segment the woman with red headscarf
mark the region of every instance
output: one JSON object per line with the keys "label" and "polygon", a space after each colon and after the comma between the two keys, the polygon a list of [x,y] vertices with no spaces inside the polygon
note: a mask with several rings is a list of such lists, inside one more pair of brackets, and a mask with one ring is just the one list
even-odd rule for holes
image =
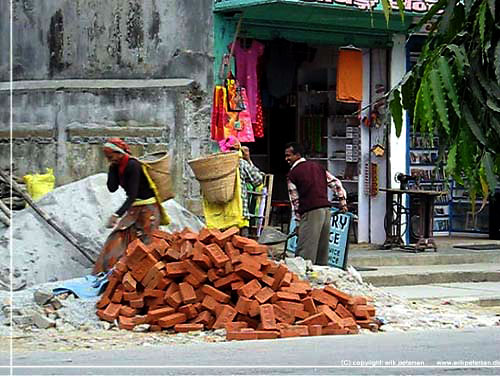
{"label": "woman with red headscarf", "polygon": [[116,192],[120,186],[125,190],[127,197],[125,201],[117,211],[109,218],[107,226],[114,229],[107,239],[93,269],[93,273],[108,272],[123,255],[129,243],[138,238],[145,244],[151,243],[151,232],[159,227],[163,212],[143,168],[141,164],[136,158],[132,157],[129,146],[122,140],[118,138],[110,138],[104,145],[103,151],[110,164],[108,173],[107,186],[110,192]]}

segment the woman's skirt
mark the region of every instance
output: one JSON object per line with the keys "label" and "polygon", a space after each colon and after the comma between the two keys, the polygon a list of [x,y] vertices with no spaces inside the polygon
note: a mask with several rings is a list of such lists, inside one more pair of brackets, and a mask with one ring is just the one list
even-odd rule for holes
{"label": "woman's skirt", "polygon": [[114,265],[124,254],[129,244],[134,240],[139,239],[145,244],[151,243],[152,239],[151,235],[152,231],[159,228],[160,222],[160,212],[158,204],[154,204],[135,206],[131,207],[120,221],[113,231],[108,237],[99,256],[93,269],[93,273],[106,272],[110,270]]}

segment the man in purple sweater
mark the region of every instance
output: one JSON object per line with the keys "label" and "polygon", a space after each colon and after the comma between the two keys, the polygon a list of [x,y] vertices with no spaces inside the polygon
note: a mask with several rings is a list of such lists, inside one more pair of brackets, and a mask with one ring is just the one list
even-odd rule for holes
{"label": "man in purple sweater", "polygon": [[287,143],[285,151],[285,159],[291,167],[287,179],[288,188],[292,209],[298,226],[298,243],[295,255],[311,260],[315,265],[327,265],[328,261],[329,237],[331,215],[327,189],[330,188],[339,199],[342,213],[347,211],[346,194],[341,182],[318,163],[309,161],[302,157],[304,153],[301,145],[297,143]]}

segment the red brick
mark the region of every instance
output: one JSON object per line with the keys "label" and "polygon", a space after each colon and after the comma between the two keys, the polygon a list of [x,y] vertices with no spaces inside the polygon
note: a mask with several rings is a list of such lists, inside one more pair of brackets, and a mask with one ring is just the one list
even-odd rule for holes
{"label": "red brick", "polygon": [[179,307],[182,303],[182,297],[180,291],[177,291],[172,294],[168,296],[165,297],[165,301],[172,307],[175,308]]}
{"label": "red brick", "polygon": [[187,318],[188,319],[192,319],[196,318],[198,314],[198,310],[196,308],[194,304],[188,304],[186,305],[180,306],[178,309],[179,312],[186,314]]}
{"label": "red brick", "polygon": [[196,278],[193,274],[190,273],[184,277],[183,282],[190,284],[193,288],[197,288],[201,286],[202,284],[202,282]]}
{"label": "red brick", "polygon": [[254,317],[260,314],[260,305],[257,300],[252,300],[252,302],[251,302],[248,310],[248,314],[250,317]]}
{"label": "red brick", "polygon": [[130,272],[128,272],[123,276],[122,281],[122,283],[124,287],[125,291],[129,291],[130,292],[135,291],[137,287],[137,283],[135,279],[132,276]]}
{"label": "red brick", "polygon": [[124,291],[122,299],[126,301],[129,301],[141,298],[144,295],[142,295],[135,290],[134,291],[128,292],[129,291]]}
{"label": "red brick", "polygon": [[215,266],[219,268],[223,267],[226,262],[230,260],[229,258],[218,245],[213,243],[207,246],[206,246],[205,250],[208,255]]}
{"label": "red brick", "polygon": [[257,244],[248,244],[243,247],[243,251],[253,255],[254,254],[263,254],[267,255],[268,249],[269,248],[265,245]]}
{"label": "red brick", "polygon": [[137,239],[128,245],[126,252],[127,259],[127,266],[131,267],[139,262],[147,256],[149,252],[148,248],[141,240]]}
{"label": "red brick", "polygon": [[316,301],[329,306],[333,309],[335,309],[337,305],[338,301],[335,297],[327,293],[320,289],[313,289],[310,296]]}
{"label": "red brick", "polygon": [[303,320],[309,317],[310,315],[310,313],[306,311],[300,310],[296,310],[298,311],[294,311],[295,317],[299,319]]}
{"label": "red brick", "polygon": [[288,337],[307,336],[309,335],[308,328],[307,326],[303,325],[293,325],[288,327],[280,329],[280,337],[283,338]]}
{"label": "red brick", "polygon": [[177,283],[175,282],[171,282],[173,283],[170,283],[165,293],[164,299],[165,298],[166,300],[166,297],[178,291],[179,291],[179,287]]}
{"label": "red brick", "polygon": [[266,274],[267,275],[263,275],[262,279],[261,277],[261,282],[262,282],[268,286],[270,287],[272,286],[274,282],[274,278]]}
{"label": "red brick", "polygon": [[291,272],[287,272],[281,281],[280,286],[281,287],[286,287],[290,286],[293,274]]}
{"label": "red brick", "polygon": [[232,261],[227,261],[229,262],[226,262],[224,266],[225,272],[225,274],[228,274],[233,272],[234,270],[233,266],[231,262]]}
{"label": "red brick", "polygon": [[123,273],[126,273],[129,269],[126,263],[121,259],[116,262],[114,266],[116,270],[118,270]]}
{"label": "red brick", "polygon": [[109,297],[105,296],[102,296],[96,304],[96,308],[101,309],[105,308],[111,301]]}
{"label": "red brick", "polygon": [[177,312],[179,313],[174,313],[170,315],[164,317],[158,320],[158,325],[159,325],[163,328],[173,327],[177,324],[185,322],[187,318],[185,314],[183,313]]}
{"label": "red brick", "polygon": [[202,291],[207,295],[209,295],[219,302],[224,303],[228,303],[230,300],[230,296],[215,288],[209,285],[203,285],[202,287]]}
{"label": "red brick", "polygon": [[218,304],[219,304],[212,296],[208,295],[206,295],[203,300],[202,303],[202,308],[206,309],[210,311],[215,312],[215,310]]}
{"label": "red brick", "polygon": [[210,242],[213,237],[212,233],[206,228],[204,228],[199,232],[198,239],[201,242]]}
{"label": "red brick", "polygon": [[295,315],[296,311],[304,311],[304,305],[301,303],[294,302],[288,301],[278,301],[275,303],[285,310]]}
{"label": "red brick", "polygon": [[274,306],[273,304],[275,316],[278,321],[290,324],[294,323],[295,319],[295,315],[284,309],[278,305],[275,304]]}
{"label": "red brick", "polygon": [[353,317],[352,313],[348,310],[340,303],[339,303],[336,308],[335,311],[340,318],[346,318]]}
{"label": "red brick", "polygon": [[224,247],[224,246],[227,242],[231,240],[232,236],[238,234],[239,232],[239,228],[235,226],[234,226],[230,228],[221,233],[216,235],[215,237],[215,241],[220,247]]}
{"label": "red brick", "polygon": [[166,264],[166,268],[167,276],[171,278],[182,276],[186,274],[188,274],[188,272],[183,261],[179,261],[177,262],[170,262]]}
{"label": "red brick", "polygon": [[150,325],[149,330],[151,332],[157,332],[162,331],[162,327],[158,325],[154,324],[156,325]]}
{"label": "red brick", "polygon": [[357,317],[368,319],[374,316],[375,314],[375,310],[373,306],[363,305],[356,305],[353,310],[352,313]]}
{"label": "red brick", "polygon": [[235,269],[235,272],[243,278],[248,280],[256,278],[258,279],[262,278],[263,274],[263,273],[249,265],[245,264],[240,264],[242,265],[238,265]]}
{"label": "red brick", "polygon": [[224,328],[227,323],[233,321],[233,320],[237,313],[235,309],[232,307],[228,305],[226,305],[222,310],[218,317],[213,325],[213,329]]}
{"label": "red brick", "polygon": [[207,311],[203,311],[198,314],[198,316],[192,321],[195,323],[202,323],[206,326],[214,319],[213,315],[209,312]]}
{"label": "red brick", "polygon": [[239,260],[240,264],[245,264],[252,267],[254,269],[260,270],[261,266],[262,266],[260,258],[244,253],[240,255]]}
{"label": "red brick", "polygon": [[185,241],[183,241],[180,248],[180,258],[181,260],[185,260],[193,255],[193,247],[190,241],[188,240]]}
{"label": "red brick", "polygon": [[150,297],[163,298],[165,293],[164,291],[156,289],[145,289],[144,292],[144,296],[146,297]]}
{"label": "red brick", "polygon": [[337,289],[330,285],[328,285],[324,287],[324,291],[336,297],[339,302],[345,305],[346,304],[353,298],[352,296]]}
{"label": "red brick", "polygon": [[137,263],[132,266],[129,265],[131,269],[131,273],[135,280],[138,281],[142,281],[146,275],[150,270],[158,261],[158,260],[154,258],[151,254],[148,254],[147,256]]}
{"label": "red brick", "polygon": [[244,281],[240,280],[241,281],[236,281],[231,283],[231,290],[236,291],[234,290],[239,290],[239,288],[241,288],[245,283]]}
{"label": "red brick", "polygon": [[149,247],[157,251],[160,255],[160,256],[164,256],[169,246],[169,244],[163,239],[156,238]]}
{"label": "red brick", "polygon": [[193,286],[188,283],[184,282],[180,282],[182,283],[179,283],[179,287],[182,300],[185,304],[188,304],[196,302],[196,295]]}
{"label": "red brick", "polygon": [[227,242],[224,247],[225,252],[232,262],[235,257],[240,255],[240,251],[236,249],[232,243],[233,242]]}
{"label": "red brick", "polygon": [[118,319],[118,325],[120,329],[131,330],[136,326],[136,325],[131,317],[121,316],[119,316]]}
{"label": "red brick", "polygon": [[172,247],[171,247],[167,249],[164,256],[169,261],[179,261],[180,259],[180,254],[179,250],[175,249]]}
{"label": "red brick", "polygon": [[121,308],[120,304],[113,303],[111,302],[106,308],[103,312],[103,318],[107,321],[113,322],[116,318],[117,319]]}
{"label": "red brick", "polygon": [[173,235],[161,230],[157,229],[155,229],[154,231],[153,229],[152,235],[153,237],[163,239],[169,242],[172,241],[173,237]]}
{"label": "red brick", "polygon": [[312,336],[318,336],[322,335],[322,326],[320,325],[310,325],[309,328],[309,335]]}
{"label": "red brick", "polygon": [[309,326],[314,325],[326,326],[328,324],[328,320],[324,312],[321,312],[310,316],[303,320],[297,322],[297,325],[305,325]]}
{"label": "red brick", "polygon": [[284,300],[300,302],[301,300],[299,295],[297,294],[287,292],[279,291],[275,293],[277,300]]}
{"label": "red brick", "polygon": [[280,332],[276,330],[255,330],[257,331],[253,332],[257,334],[257,339],[274,339],[279,338]]}
{"label": "red brick", "polygon": [[184,324],[177,324],[174,326],[174,330],[177,332],[185,332],[196,331],[200,331],[204,329],[204,325],[200,323],[199,324],[193,323],[186,323]]}
{"label": "red brick", "polygon": [[235,234],[232,238],[232,242],[235,247],[238,248],[243,249],[245,245],[254,244],[258,244],[256,241],[242,236],[236,235]]}
{"label": "red brick", "polygon": [[202,302],[206,295],[201,289],[201,287],[195,290],[195,293],[197,297],[197,302],[196,300],[197,305],[199,303],[201,307],[201,302]]}
{"label": "red brick", "polygon": [[185,268],[188,272],[192,274],[201,282],[205,282],[207,278],[207,273],[201,268],[192,261],[190,260],[185,260],[184,262]]}
{"label": "red brick", "polygon": [[247,323],[248,327],[255,329],[257,329],[260,324],[260,321],[257,320],[252,318],[247,315],[244,315],[238,314],[236,318],[235,317],[235,321],[242,321]]}
{"label": "red brick", "polygon": [[226,323],[225,327],[226,331],[238,331],[244,328],[246,328],[248,327],[248,323],[247,322],[239,321],[234,321],[232,322]]}
{"label": "red brick", "polygon": [[277,269],[273,276],[274,280],[273,285],[270,287],[275,291],[277,291],[280,285],[282,280],[287,272],[288,272],[288,268],[283,264],[280,264]]}
{"label": "red brick", "polygon": [[182,232],[181,230],[180,236],[182,239],[189,240],[197,240],[199,235],[198,233],[194,232],[187,228],[185,228]]}
{"label": "red brick", "polygon": [[344,318],[346,319],[341,319],[344,327],[351,329],[353,328],[357,328],[357,325],[354,319],[352,318]]}
{"label": "red brick", "polygon": [[291,285],[290,286],[286,286],[281,288],[281,291],[292,293],[294,293],[302,296],[307,295],[307,294],[311,289],[309,288],[308,290],[307,285],[300,283],[291,283]]}
{"label": "red brick", "polygon": [[362,296],[353,296],[347,303],[347,305],[366,305],[367,303],[367,298]]}
{"label": "red brick", "polygon": [[158,309],[150,310],[147,314],[147,321],[150,322],[156,321],[161,318],[172,314],[175,313],[175,309],[171,307],[164,307]]}
{"label": "red brick", "polygon": [[209,257],[205,254],[204,255],[203,253],[198,256],[193,258],[192,260],[198,265],[205,270],[208,270],[213,267],[213,264]]}
{"label": "red brick", "polygon": [[304,310],[310,313],[310,314],[314,314],[318,313],[318,311],[316,305],[311,297],[307,297],[301,300],[301,301],[304,305]]}
{"label": "red brick", "polygon": [[111,299],[112,302],[115,303],[121,303],[123,295],[123,291],[121,288],[117,288],[114,293]]}
{"label": "red brick", "polygon": [[252,332],[231,331],[226,332],[226,340],[230,341],[233,340],[254,340],[258,339],[256,331]]}
{"label": "red brick", "polygon": [[322,330],[322,335],[343,335],[348,334],[348,329],[344,328],[339,328],[323,327]]}
{"label": "red brick", "polygon": [[328,320],[328,321],[338,323],[342,328],[343,324],[343,319],[338,316],[329,306],[325,305],[322,305],[318,307],[318,311],[324,313]]}
{"label": "red brick", "polygon": [[133,322],[137,325],[141,325],[146,323],[147,319],[147,316],[143,315],[137,315],[132,318]]}
{"label": "red brick", "polygon": [[126,306],[122,305],[122,306],[120,309],[119,315],[129,317],[133,317],[137,314],[137,310],[131,307]]}
{"label": "red brick", "polygon": [[216,273],[216,269],[212,268],[208,270],[207,275],[209,281],[213,283],[218,279],[219,279],[219,277]]}
{"label": "red brick", "polygon": [[220,289],[218,288],[223,288],[228,287],[232,283],[238,281],[242,281],[241,277],[235,273],[231,273],[226,276],[215,281],[214,283],[214,287]]}
{"label": "red brick", "polygon": [[256,293],[260,291],[262,287],[258,281],[257,279],[254,279],[244,285],[238,290],[238,294],[246,297],[249,298],[253,297]]}
{"label": "red brick", "polygon": [[271,304],[262,304],[264,305],[260,305],[260,315],[261,319],[262,327],[265,330],[273,330],[277,328],[276,326],[276,322],[273,305]]}
{"label": "red brick", "polygon": [[261,304],[263,304],[270,300],[273,295],[274,295],[274,291],[270,288],[266,286],[266,287],[261,288],[254,296],[257,301]]}
{"label": "red brick", "polygon": [[236,311],[239,313],[243,314],[247,314],[249,310],[252,300],[247,298],[243,296],[240,296],[235,307]]}

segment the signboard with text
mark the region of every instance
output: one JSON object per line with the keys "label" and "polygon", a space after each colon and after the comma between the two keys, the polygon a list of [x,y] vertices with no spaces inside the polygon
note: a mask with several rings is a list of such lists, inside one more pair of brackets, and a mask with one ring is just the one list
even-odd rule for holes
{"label": "signboard with text", "polygon": [[329,252],[329,256],[328,265],[339,268],[344,269],[346,268],[349,240],[349,233],[351,217],[351,214],[343,214],[335,209],[332,209],[332,215],[330,231]]}

